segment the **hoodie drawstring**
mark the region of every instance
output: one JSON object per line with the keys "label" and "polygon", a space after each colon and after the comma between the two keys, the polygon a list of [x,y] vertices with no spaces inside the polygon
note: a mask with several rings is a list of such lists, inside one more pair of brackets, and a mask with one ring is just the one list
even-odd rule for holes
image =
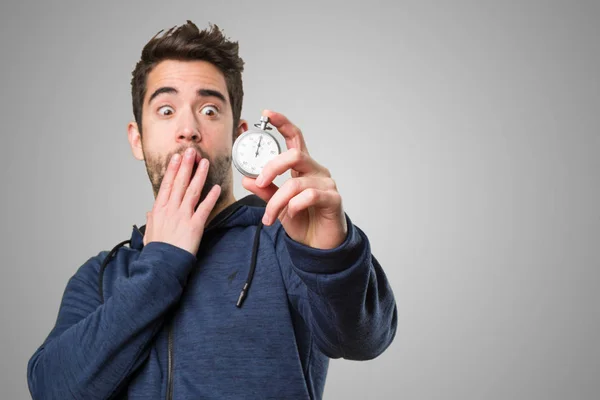
{"label": "hoodie drawstring", "polygon": [[259,245],[260,232],[263,226],[262,220],[258,225],[255,234],[251,260],[251,265],[249,271],[248,276],[244,285],[241,292],[236,305],[239,309],[241,307],[247,295],[250,286],[252,282],[256,266],[257,256],[258,249]]}
{"label": "hoodie drawstring", "polygon": [[[251,263],[247,278],[239,296],[236,306],[240,309],[246,298],[253,279],[256,266],[258,249],[259,245],[260,232],[263,226],[262,221],[260,221],[256,229],[252,252]],[[99,290],[101,301],[101,303],[104,303],[103,288],[103,278],[104,272],[108,264],[120,247],[131,243],[130,239],[117,244],[108,254],[101,264],[99,274]]]}
{"label": "hoodie drawstring", "polygon": [[103,261],[100,268],[99,275],[99,289],[101,301],[101,303],[104,303],[103,288],[103,279],[104,271],[106,267],[118,249],[126,244],[130,244],[132,240],[125,240],[114,247]]}

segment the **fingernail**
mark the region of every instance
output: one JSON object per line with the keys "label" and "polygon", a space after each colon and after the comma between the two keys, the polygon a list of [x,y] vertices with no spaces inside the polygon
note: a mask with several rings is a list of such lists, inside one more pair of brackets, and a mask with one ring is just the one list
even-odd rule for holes
{"label": "fingernail", "polygon": [[186,155],[186,157],[190,158],[193,154],[194,153],[194,149],[192,148],[188,148],[185,153]]}
{"label": "fingernail", "polygon": [[177,153],[172,156],[172,162],[175,163],[179,162],[180,158],[180,155]]}
{"label": "fingernail", "polygon": [[263,183],[264,183],[264,179],[262,175],[259,175],[256,179],[256,184],[258,187],[262,187]]}
{"label": "fingernail", "polygon": [[267,224],[269,219],[268,216],[269,215],[265,213],[262,219],[262,223],[265,224]]}

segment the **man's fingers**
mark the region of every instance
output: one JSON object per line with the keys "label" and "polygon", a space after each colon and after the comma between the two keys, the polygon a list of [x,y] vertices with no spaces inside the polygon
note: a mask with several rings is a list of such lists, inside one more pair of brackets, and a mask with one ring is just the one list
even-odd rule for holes
{"label": "man's fingers", "polygon": [[[262,220],[266,225],[270,225],[282,213],[286,206],[289,206],[291,199],[306,191],[316,190],[321,191],[336,190],[336,185],[333,179],[324,177],[300,177],[287,180],[277,192],[272,197],[268,202],[265,211],[265,215]],[[288,210],[288,212],[296,213],[300,210]]]}
{"label": "man's fingers", "polygon": [[318,163],[306,153],[294,148],[292,148],[278,155],[267,163],[256,180],[256,185],[259,187],[264,187],[269,185],[274,180],[276,176],[281,175],[290,169],[303,174],[317,175],[329,176],[329,171]]}
{"label": "man's fingers", "polygon": [[159,206],[165,206],[168,202],[172,190],[173,184],[174,179],[178,172],[181,160],[181,156],[178,154],[174,154],[171,159],[167,167],[167,170],[163,178],[159,192],[155,201],[155,204]]}
{"label": "man's fingers", "polygon": [[255,179],[248,177],[243,177],[242,182],[243,187],[249,191],[255,194],[266,202],[268,202],[271,198],[277,191],[279,187],[273,183],[265,187],[257,187]]}
{"label": "man's fingers", "polygon": [[220,185],[214,185],[209,192],[206,197],[199,205],[192,218],[196,226],[204,226],[211,212],[214,208],[219,197],[221,193],[221,189]]}
{"label": "man's fingers", "polygon": [[308,154],[308,150],[302,133],[299,127],[290,122],[288,118],[282,114],[269,110],[263,110],[262,115],[269,117],[269,121],[281,134],[285,138],[287,149],[295,148]]}
{"label": "man's fingers", "polygon": [[181,203],[183,198],[189,185],[190,178],[196,157],[196,150],[192,148],[188,148],[184,154],[182,162],[178,172],[175,178],[171,192],[170,200],[168,200],[178,208]]}
{"label": "man's fingers", "polygon": [[181,204],[187,209],[191,210],[193,212],[193,207],[195,207],[201,195],[202,190],[207,176],[209,167],[209,163],[208,159],[201,159],[198,167],[187,189],[183,200]]}
{"label": "man's fingers", "polygon": [[310,207],[315,207],[321,214],[334,216],[337,215],[342,203],[341,195],[337,191],[331,190],[321,190],[313,188],[306,189],[291,199],[287,205],[287,213],[290,218],[292,218],[300,212]]}

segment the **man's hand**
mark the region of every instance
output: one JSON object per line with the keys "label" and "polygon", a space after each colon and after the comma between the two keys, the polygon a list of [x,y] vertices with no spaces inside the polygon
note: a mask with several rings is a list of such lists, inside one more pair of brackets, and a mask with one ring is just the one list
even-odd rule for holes
{"label": "man's hand", "polygon": [[[262,114],[269,117],[270,122],[284,136],[288,150],[279,155],[267,163],[256,180],[248,177],[243,177],[242,186],[268,202],[263,219],[264,225],[270,225],[278,218],[287,234],[296,241],[314,248],[329,249],[337,247],[345,240],[347,233],[347,226],[341,198],[335,183],[328,170],[310,157],[301,131],[282,114],[266,110]],[[292,178],[286,181],[280,188],[272,182],[275,178],[291,169]]]}
{"label": "man's hand", "polygon": [[[147,213],[147,223],[143,241],[145,245],[152,241],[165,242],[186,250],[195,256],[199,247],[207,218],[214,207],[222,189],[217,185],[213,186],[208,194],[195,211],[194,208],[198,203],[208,170],[209,165],[208,159],[201,159],[200,155],[192,148],[188,148],[182,162],[180,154],[175,154],[170,161],[159,190],[152,211]],[[199,161],[199,165],[190,183],[190,178],[195,160]]]}

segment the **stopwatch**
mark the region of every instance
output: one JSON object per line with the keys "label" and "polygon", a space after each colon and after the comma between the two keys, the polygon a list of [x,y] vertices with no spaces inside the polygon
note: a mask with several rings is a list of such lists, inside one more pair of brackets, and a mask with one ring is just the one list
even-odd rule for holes
{"label": "stopwatch", "polygon": [[273,128],[269,125],[269,118],[261,115],[260,122],[254,125],[257,129],[251,128],[244,132],[235,140],[232,151],[232,159],[234,164],[238,171],[244,175],[255,179],[260,173],[267,163],[281,153],[280,145],[273,135],[269,131]]}

